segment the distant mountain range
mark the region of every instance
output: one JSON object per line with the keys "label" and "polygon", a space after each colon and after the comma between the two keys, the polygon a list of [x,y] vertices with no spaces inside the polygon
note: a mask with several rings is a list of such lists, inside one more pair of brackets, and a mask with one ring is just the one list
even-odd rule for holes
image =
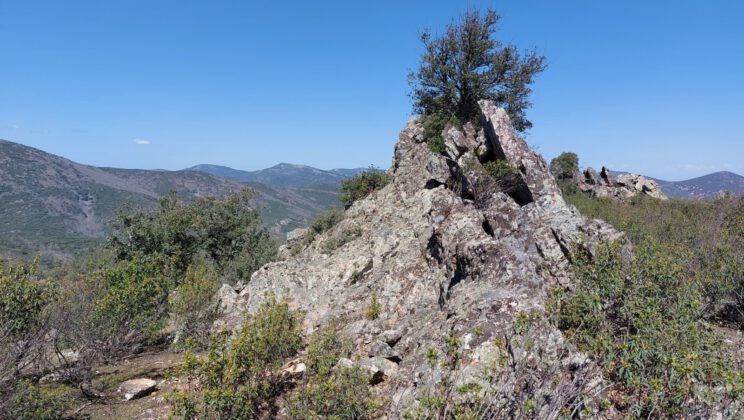
{"label": "distant mountain range", "polygon": [[187,199],[208,196],[221,196],[250,186],[256,192],[255,203],[267,227],[278,236],[297,227],[305,226],[320,213],[339,203],[337,189],[339,181],[349,174],[358,173],[356,169],[325,171],[299,165],[281,164],[263,171],[247,172],[209,165],[199,165],[200,170],[186,170],[176,171],[103,168],[80,164],[21,144],[0,140],[0,255],[28,256],[38,252],[55,257],[65,257],[91,249],[98,244],[107,231],[109,222],[120,208],[154,208],[160,198],[172,191]]}
{"label": "distant mountain range", "polygon": [[[256,193],[255,204],[267,227],[278,236],[298,227],[305,226],[318,215],[332,206],[339,205],[337,189],[341,180],[359,173],[364,168],[323,170],[308,166],[284,163],[259,171],[244,171],[222,166],[204,164],[178,171],[103,168],[80,164],[21,144],[0,140],[0,255],[28,256],[38,252],[55,257],[65,257],[94,248],[106,234],[109,222],[120,208],[154,208],[161,197],[173,191],[186,199],[208,196],[221,196],[250,186]],[[719,172],[690,180],[675,182],[656,180],[668,196],[680,198],[709,198],[724,190],[737,194],[744,194],[744,177],[730,172]]]}
{"label": "distant mountain range", "polygon": [[270,168],[254,171],[245,171],[217,165],[201,164],[185,169],[191,171],[205,172],[223,178],[244,182],[254,182],[273,186],[302,188],[313,187],[332,187],[335,191],[342,179],[356,175],[366,168],[323,170],[304,165],[281,163]]}
{"label": "distant mountain range", "polygon": [[[671,198],[688,199],[704,199],[713,198],[717,195],[723,192],[728,192],[737,195],[744,193],[744,176],[739,175],[728,171],[722,171],[683,181],[668,181],[647,176],[647,178],[656,181],[667,196]],[[611,171],[614,176],[631,173],[624,171]]]}

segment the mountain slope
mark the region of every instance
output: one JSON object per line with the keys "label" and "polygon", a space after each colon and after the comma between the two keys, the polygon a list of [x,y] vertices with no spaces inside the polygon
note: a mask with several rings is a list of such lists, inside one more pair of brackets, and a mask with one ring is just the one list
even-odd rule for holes
{"label": "mountain slope", "polygon": [[336,190],[310,189],[298,189],[239,182],[196,171],[164,171],[100,168],[76,163],[67,159],[16,143],[0,140],[0,255],[26,256],[38,252],[57,257],[63,257],[88,250],[95,246],[106,233],[108,223],[119,208],[151,208],[157,205],[159,199],[172,191],[187,199],[228,194],[249,186],[256,191],[255,203],[267,227],[277,234],[305,225],[318,214],[338,202]]}
{"label": "mountain slope", "polygon": [[272,167],[256,171],[243,171],[223,166],[204,164],[194,166],[185,170],[203,172],[229,179],[245,182],[255,182],[273,186],[301,188],[319,188],[335,190],[342,179],[358,174],[364,169],[334,169],[329,171],[319,169],[304,165],[281,163]]}
{"label": "mountain slope", "polygon": [[721,191],[727,191],[738,195],[744,192],[744,177],[734,173],[723,171],[688,180],[675,182],[658,180],[657,181],[666,195],[677,198],[711,198]]}

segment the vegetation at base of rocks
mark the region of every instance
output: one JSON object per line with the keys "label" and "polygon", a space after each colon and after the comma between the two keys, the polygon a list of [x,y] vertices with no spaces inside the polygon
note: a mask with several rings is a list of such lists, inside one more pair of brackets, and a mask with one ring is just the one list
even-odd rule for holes
{"label": "vegetation at base of rocks", "polygon": [[322,244],[322,248],[325,253],[329,253],[354,240],[360,237],[362,233],[361,228],[357,226],[353,226],[342,230],[337,234],[328,239]]}
{"label": "vegetation at base of rocks", "polygon": [[369,375],[356,366],[340,366],[339,360],[350,355],[352,347],[351,341],[341,336],[337,322],[331,322],[328,326],[315,334],[310,338],[307,351],[307,370],[302,380],[293,391],[287,402],[287,410],[291,418],[316,419],[326,418],[343,419],[363,419],[374,418],[378,405],[369,388]]}
{"label": "vegetation at base of rocks", "polygon": [[422,120],[422,124],[424,129],[424,137],[430,150],[434,153],[441,154],[445,152],[445,148],[444,139],[442,135],[445,129],[449,126],[462,127],[461,121],[455,116],[433,113],[435,114],[425,115]]}
{"label": "vegetation at base of rocks", "polygon": [[273,413],[277,408],[272,406],[276,396],[282,393],[283,379],[279,370],[286,359],[295,354],[303,345],[300,327],[301,314],[291,310],[285,303],[281,303],[270,295],[254,316],[248,319],[231,341],[227,331],[213,336],[206,357],[201,361],[187,353],[180,371],[189,381],[188,391],[176,391],[169,396],[174,416],[185,419],[248,419],[257,418],[263,412]]}
{"label": "vegetation at base of rocks", "polygon": [[366,316],[368,320],[375,320],[379,318],[381,311],[381,305],[378,298],[377,294],[373,293],[371,297],[369,305],[367,309]]}
{"label": "vegetation at base of rocks", "polygon": [[260,227],[261,221],[257,212],[250,207],[251,190],[244,190],[240,193],[221,198],[201,198],[191,203],[185,203],[174,194],[165,197],[156,211],[123,213],[113,222],[114,229],[108,240],[108,245],[114,252],[117,260],[128,260],[142,255],[161,254],[174,263],[174,268],[183,274],[196,255],[204,255],[213,263],[218,274],[233,281],[249,279],[252,273],[264,264],[277,257],[277,245],[270,237],[267,231]]}
{"label": "vegetation at base of rocks", "polygon": [[178,345],[191,338],[192,347],[204,348],[208,345],[211,325],[218,314],[218,302],[215,298],[219,285],[216,273],[211,265],[197,260],[187,269],[182,282],[171,294],[169,298],[169,303],[171,319],[176,329],[174,342]]}
{"label": "vegetation at base of rocks", "polygon": [[371,165],[368,169],[352,177],[342,180],[339,190],[340,195],[340,199],[347,210],[355,202],[386,186],[390,180],[390,176],[385,172]]}
{"label": "vegetation at base of rocks", "polygon": [[318,216],[309,226],[308,230],[302,238],[300,246],[293,248],[293,254],[296,255],[308,245],[314,241],[317,236],[322,234],[334,227],[345,218],[344,210],[334,207]]}
{"label": "vegetation at base of rocks", "polygon": [[516,166],[505,160],[495,160],[497,161],[488,162],[483,165],[485,173],[500,191],[508,193],[519,187],[520,184],[523,183],[522,174]]}
{"label": "vegetation at base of rocks", "polygon": [[550,166],[551,170],[557,181],[568,180],[573,179],[575,174],[579,171],[579,158],[577,154],[572,152],[563,152],[557,157],[550,161]]}
{"label": "vegetation at base of rocks", "polygon": [[744,324],[744,197],[730,197],[707,201],[656,200],[648,197],[636,197],[626,202],[592,198],[575,191],[563,191],[567,201],[577,206],[584,215],[604,219],[625,232],[633,245],[631,258],[620,244],[605,245],[593,259],[578,251],[573,262],[577,285],[570,290],[559,289],[553,290],[552,320],[575,345],[592,356],[603,368],[608,378],[618,384],[615,405],[631,415],[645,417],[661,413],[673,415],[702,407],[725,404],[744,397],[744,373],[739,368],[734,355],[736,345],[726,343]]}
{"label": "vegetation at base of rocks", "polygon": [[425,116],[437,115],[456,118],[463,122],[474,121],[480,113],[478,101],[485,99],[492,100],[507,111],[516,130],[523,132],[533,126],[525,115],[525,110],[530,107],[531,85],[536,75],[545,69],[545,58],[531,51],[520,54],[514,45],[505,44],[494,38],[500,17],[496,12],[490,10],[483,14],[475,10],[468,10],[460,20],[449,25],[441,36],[435,37],[427,30],[420,36],[425,50],[420,67],[408,76],[415,113]]}
{"label": "vegetation at base of rocks", "polygon": [[228,331],[214,335],[206,356],[200,359],[188,351],[177,373],[188,381],[187,389],[172,392],[167,398],[173,410],[172,417],[184,419],[249,419],[275,415],[283,407],[293,418],[339,418],[362,419],[370,418],[377,406],[370,392],[368,375],[357,367],[337,366],[339,359],[351,354],[351,341],[340,336],[337,323],[333,322],[310,338],[307,348],[306,370],[299,381],[293,374],[281,369],[285,362],[306,345],[300,331],[301,313],[292,310],[270,295],[254,316],[248,319],[231,340]]}

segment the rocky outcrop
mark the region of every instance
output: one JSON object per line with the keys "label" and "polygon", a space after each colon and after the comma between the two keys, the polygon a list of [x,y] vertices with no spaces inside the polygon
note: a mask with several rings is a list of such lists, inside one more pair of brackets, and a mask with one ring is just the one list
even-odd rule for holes
{"label": "rocky outcrop", "polygon": [[602,168],[600,176],[598,177],[595,170],[590,167],[584,171],[583,176],[576,176],[575,178],[578,188],[585,193],[589,193],[596,197],[624,200],[640,195],[644,195],[658,199],[667,200],[668,198],[663,192],[661,188],[656,182],[641,175],[633,174],[621,174],[614,182],[610,170],[606,167]]}
{"label": "rocky outcrop", "polygon": [[[545,417],[565,407],[580,405],[591,411],[593,402],[602,395],[602,379],[591,361],[567,345],[563,336],[545,320],[545,308],[551,286],[570,285],[569,251],[581,246],[591,253],[600,241],[617,239],[622,235],[604,222],[586,219],[566,203],[544,160],[515,133],[504,110],[483,101],[480,129],[469,123],[461,129],[450,127],[444,131],[446,153],[433,154],[425,142],[422,124],[413,120],[404,128],[396,145],[390,184],[347,209],[345,219],[315,240],[294,257],[262,267],[241,291],[223,290],[231,309],[216,323],[219,328],[237,328],[244,314],[255,311],[268,293],[274,293],[305,313],[304,329],[309,334],[336,318],[346,322],[343,332],[356,343],[356,358],[339,360],[340,364],[356,363],[370,372],[377,391],[385,395],[387,418],[398,418],[418,405],[422,397],[448,378],[457,386],[477,384],[481,394],[489,399],[490,412],[515,416],[529,399],[536,415]],[[521,182],[507,193],[481,191],[485,162],[505,160],[520,170]],[[361,235],[333,250],[326,242],[342,232],[355,230]],[[381,306],[379,319],[369,320],[366,315],[373,294]]]}

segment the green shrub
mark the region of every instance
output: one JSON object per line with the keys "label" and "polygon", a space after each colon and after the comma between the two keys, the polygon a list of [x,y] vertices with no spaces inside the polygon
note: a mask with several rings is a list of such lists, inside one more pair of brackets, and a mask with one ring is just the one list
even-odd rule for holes
{"label": "green shrub", "polygon": [[319,235],[329,230],[340,222],[345,217],[343,209],[333,207],[320,215],[312,222],[302,240],[302,246],[293,249],[295,254],[299,253],[301,249],[308,245]]}
{"label": "green shrub", "polygon": [[308,347],[306,375],[288,400],[288,411],[291,418],[316,419],[326,418],[339,419],[364,419],[373,418],[377,405],[369,389],[369,375],[357,367],[338,366],[339,359],[348,356],[352,347],[352,341],[340,335],[337,323],[334,322],[311,337]]}
{"label": "green shrub", "polygon": [[355,202],[367,196],[373,192],[382,189],[390,180],[388,175],[384,172],[374,167],[371,167],[366,170],[353,177],[342,180],[339,191],[341,195],[340,200],[347,209]]}
{"label": "green shrub", "polygon": [[631,405],[629,414],[646,417],[652,413],[679,414],[685,405],[706,405],[697,387],[721,385],[736,388],[742,379],[729,349],[725,347],[721,336],[704,323],[704,283],[688,269],[689,252],[686,248],[648,238],[634,247],[634,259],[625,257],[619,244],[605,246],[593,258],[578,252],[573,262],[578,284],[572,291],[554,290],[554,300],[550,306],[553,321],[579,349],[593,355],[612,381],[621,384]]}
{"label": "green shrub", "polygon": [[219,284],[216,274],[209,263],[197,261],[188,268],[182,282],[171,296],[169,301],[170,311],[177,329],[177,343],[182,343],[187,339],[192,339],[195,345],[200,348],[207,347],[211,325],[218,312],[218,307],[215,295],[219,288]]}
{"label": "green shrub", "polygon": [[524,184],[521,173],[517,167],[505,160],[495,160],[497,161],[488,162],[483,165],[484,171],[483,176],[479,177],[474,186],[474,189],[476,202],[482,202],[497,192],[502,192],[510,195],[516,193]]}
{"label": "green shrub", "polygon": [[159,208],[151,212],[121,213],[113,224],[113,232],[108,239],[108,244],[118,260],[127,260],[144,255],[161,254],[173,262],[178,274],[182,274],[197,255],[205,255],[212,260],[219,274],[235,279],[248,279],[255,270],[276,257],[277,245],[262,227],[258,213],[250,207],[252,194],[249,190],[222,198],[201,198],[191,203],[184,203],[174,193],[161,200]]}
{"label": "green shrub", "polygon": [[99,339],[113,352],[124,349],[132,339],[154,339],[165,324],[168,308],[167,304],[170,291],[175,288],[174,280],[169,274],[170,261],[159,255],[154,255],[149,257],[136,257],[128,261],[122,261],[111,267],[102,269],[96,273],[90,287],[94,290],[88,322],[91,327],[95,328]]}
{"label": "green shrub", "polygon": [[370,303],[367,309],[366,315],[368,320],[375,320],[379,318],[381,311],[381,305],[379,301],[376,293],[373,293],[371,297]]}
{"label": "green shrub", "polygon": [[[53,285],[37,280],[35,275],[36,269],[35,264],[29,265],[18,265],[7,269],[7,273],[0,273],[0,329],[13,337],[18,338],[29,332],[29,331],[39,319],[43,311],[56,295]],[[0,265],[0,270],[4,269]]]}
{"label": "green shrub", "polygon": [[558,181],[563,180],[569,180],[574,178],[574,175],[579,171],[579,159],[577,154],[572,152],[564,152],[550,162],[550,167],[551,171]]}
{"label": "green shrub", "polygon": [[65,413],[70,407],[71,404],[69,400],[59,388],[47,388],[34,383],[25,379],[17,382],[10,393],[2,396],[2,401],[0,401],[0,418],[19,420],[55,420],[63,418]]}
{"label": "green shrub", "polygon": [[442,134],[449,124],[460,128],[462,125],[456,117],[437,114],[432,114],[424,117],[422,123],[424,130],[424,137],[431,151],[436,154],[442,154],[446,151]]}
{"label": "green shrub", "polygon": [[230,342],[228,331],[213,336],[207,355],[203,361],[199,361],[188,352],[180,371],[190,382],[189,390],[173,392],[169,397],[174,415],[184,419],[254,419],[266,412],[273,413],[275,399],[283,390],[285,379],[277,372],[285,360],[296,353],[303,345],[300,329],[301,314],[291,310],[286,304],[278,302],[275,297],[269,296],[255,314],[247,320]]}

